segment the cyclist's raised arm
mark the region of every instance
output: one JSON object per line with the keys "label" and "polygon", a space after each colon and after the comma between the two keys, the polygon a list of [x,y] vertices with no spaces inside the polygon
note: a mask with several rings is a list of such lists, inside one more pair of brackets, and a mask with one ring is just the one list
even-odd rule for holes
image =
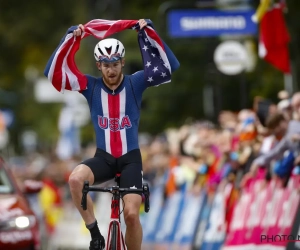
{"label": "cyclist's raised arm", "polygon": [[75,63],[75,54],[78,50],[80,46],[81,34],[83,27],[82,25],[78,26],[73,26],[69,28],[64,36],[61,40],[58,46],[53,53],[48,61],[44,71],[44,74],[58,91],[68,90],[81,91],[85,89],[87,84],[87,79],[85,75],[80,72]]}
{"label": "cyclist's raised arm", "polygon": [[177,70],[180,66],[180,64],[178,60],[172,51],[164,41],[162,40],[163,43],[165,48],[166,54],[168,58],[171,68],[171,72],[173,72]]}

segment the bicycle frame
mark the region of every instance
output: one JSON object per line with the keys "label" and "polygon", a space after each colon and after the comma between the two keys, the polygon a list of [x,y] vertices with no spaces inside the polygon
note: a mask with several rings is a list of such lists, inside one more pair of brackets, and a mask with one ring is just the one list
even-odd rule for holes
{"label": "bicycle frame", "polygon": [[121,193],[125,192],[128,193],[140,193],[144,194],[145,198],[145,212],[149,212],[150,208],[149,199],[150,193],[148,184],[146,183],[143,184],[143,188],[141,189],[119,188],[119,182],[120,174],[117,174],[115,178],[118,186],[108,187],[104,188],[100,187],[90,186],[88,181],[85,181],[82,191],[83,196],[82,197],[81,206],[85,211],[87,208],[87,193],[90,191],[104,192],[108,192],[113,195],[111,205],[111,218],[108,233],[106,246],[106,250],[127,250],[127,249],[121,228],[120,211],[120,205]]}

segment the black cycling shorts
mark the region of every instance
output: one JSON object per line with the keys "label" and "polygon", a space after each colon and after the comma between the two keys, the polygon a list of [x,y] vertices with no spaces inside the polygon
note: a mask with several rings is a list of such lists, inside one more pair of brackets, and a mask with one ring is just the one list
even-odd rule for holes
{"label": "black cycling shorts", "polygon": [[86,160],[81,163],[87,165],[92,171],[94,175],[94,184],[99,184],[105,182],[114,178],[117,173],[121,173],[120,182],[120,188],[142,188],[143,175],[142,168],[142,163],[141,154],[139,149],[135,149],[118,158],[116,158],[111,155],[103,150],[98,148],[95,153],[94,157]]}

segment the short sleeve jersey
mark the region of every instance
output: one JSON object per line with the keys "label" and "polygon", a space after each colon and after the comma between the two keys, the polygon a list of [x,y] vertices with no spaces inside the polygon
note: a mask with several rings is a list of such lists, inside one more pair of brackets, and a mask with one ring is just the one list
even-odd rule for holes
{"label": "short sleeve jersey", "polygon": [[132,75],[125,75],[119,87],[114,92],[104,84],[102,77],[97,78],[87,75],[86,76],[88,80],[87,89],[81,92],[86,98],[90,108],[92,122],[95,130],[97,147],[117,158],[134,149],[139,148],[138,139],[138,131],[140,116],[140,110],[142,99],[142,95],[145,89],[149,86],[144,78],[144,71],[139,71]]}

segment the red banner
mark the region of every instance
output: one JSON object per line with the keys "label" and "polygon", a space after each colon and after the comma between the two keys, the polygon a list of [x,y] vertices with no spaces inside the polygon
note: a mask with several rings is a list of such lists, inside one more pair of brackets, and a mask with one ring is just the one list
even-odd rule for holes
{"label": "red banner", "polygon": [[285,248],[289,240],[293,240],[295,236],[291,235],[291,231],[300,199],[300,196],[296,187],[299,187],[299,177],[292,176],[289,181],[288,186],[284,188],[280,180],[273,179],[269,183],[265,183],[263,178],[264,174],[262,171],[257,178],[250,181],[242,192],[241,196],[234,209],[233,215],[226,240],[223,249],[224,250],[266,249],[274,249],[279,250]]}

